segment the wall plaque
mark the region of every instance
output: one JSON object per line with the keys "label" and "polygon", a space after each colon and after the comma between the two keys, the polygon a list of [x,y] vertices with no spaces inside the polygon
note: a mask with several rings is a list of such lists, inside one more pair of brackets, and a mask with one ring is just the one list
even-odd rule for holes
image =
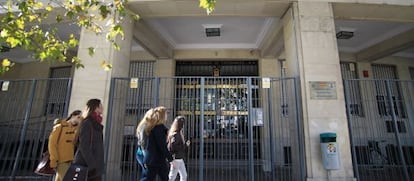
{"label": "wall plaque", "polygon": [[323,81],[311,81],[309,82],[310,86],[310,89],[311,99],[337,99],[337,93],[336,86],[336,82],[332,81],[325,82]]}

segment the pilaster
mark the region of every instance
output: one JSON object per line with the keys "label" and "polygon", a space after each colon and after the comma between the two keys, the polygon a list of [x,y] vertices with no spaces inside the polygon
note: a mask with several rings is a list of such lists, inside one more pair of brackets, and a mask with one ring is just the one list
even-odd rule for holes
{"label": "pilaster", "polygon": [[[78,56],[82,61],[84,68],[79,68],[74,71],[72,91],[69,108],[69,112],[78,109],[83,110],[86,106],[86,102],[92,98],[97,98],[102,101],[104,108],[103,118],[104,118],[103,124],[105,128],[104,139],[104,144],[109,144],[104,147],[110,149],[106,150],[106,158],[107,170],[105,176],[107,180],[115,180],[121,178],[121,172],[120,168],[121,160],[121,153],[116,152],[116,146],[108,146],[117,143],[122,143],[123,133],[122,120],[112,120],[109,127],[108,109],[108,102],[111,98],[110,97],[111,81],[113,77],[128,77],[130,58],[130,51],[132,36],[133,21],[126,20],[123,26],[124,30],[125,40],[117,40],[118,45],[122,46],[120,51],[114,49],[113,45],[106,40],[105,33],[98,35],[92,32],[82,29],[78,51]],[[104,70],[101,66],[101,61],[104,60],[112,65],[112,69],[108,70]],[[95,47],[95,52],[93,56],[89,56],[89,47]],[[122,114],[114,112],[113,115]]]}
{"label": "pilaster", "polygon": [[[337,44],[335,37],[334,19],[331,4],[326,2],[295,2],[283,18],[286,62],[287,74],[291,76],[299,77],[302,103],[302,116],[304,128],[306,162],[307,166],[306,169],[308,180],[354,180],[347,121],[343,88]],[[340,169],[334,170],[326,170],[322,163],[322,156],[319,135],[324,132],[335,132],[337,136],[338,149],[340,157]],[[326,83],[334,86],[328,89],[330,95],[326,97],[318,92],[315,88],[315,82],[321,82],[320,86]]]}

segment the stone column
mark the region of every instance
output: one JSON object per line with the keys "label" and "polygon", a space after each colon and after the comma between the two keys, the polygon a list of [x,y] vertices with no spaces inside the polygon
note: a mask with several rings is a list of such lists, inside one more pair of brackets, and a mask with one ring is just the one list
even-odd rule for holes
{"label": "stone column", "polygon": [[[76,109],[84,109],[88,100],[92,98],[97,98],[102,101],[104,108],[104,137],[107,166],[106,177],[107,180],[116,180],[122,177],[120,167],[122,146],[118,143],[122,143],[123,135],[123,119],[111,119],[110,127],[106,127],[109,123],[107,117],[109,108],[108,103],[111,98],[110,96],[111,78],[116,77],[127,77],[128,75],[130,62],[130,51],[132,36],[133,22],[130,20],[125,20],[125,24],[123,25],[125,36],[125,40],[117,40],[117,42],[121,47],[120,51],[114,49],[113,45],[105,39],[105,33],[98,35],[92,32],[82,29],[80,38],[80,42],[78,51],[78,55],[85,67],[77,69],[74,72],[72,92],[69,108],[69,112],[70,112]],[[105,71],[101,66],[101,61],[104,60],[112,64],[112,69]],[[89,47],[95,47],[95,54],[92,56],[89,55]],[[112,115],[121,114],[119,113],[115,113]]]}
{"label": "stone column", "polygon": [[[330,3],[326,2],[294,2],[289,10],[283,18],[284,28],[285,49],[287,72],[288,76],[300,77],[300,87],[302,103],[302,114],[304,133],[306,164],[307,180],[354,180],[351,154],[343,88],[337,44],[335,36],[334,19],[332,7]],[[335,132],[337,135],[337,141],[339,149],[340,161],[340,169],[327,171],[323,166],[322,161],[320,141],[319,135],[324,132]],[[318,93],[310,84],[315,81],[320,82],[334,83],[335,87],[329,91],[331,96],[325,97]],[[332,96],[332,93],[336,93],[336,96]]]}

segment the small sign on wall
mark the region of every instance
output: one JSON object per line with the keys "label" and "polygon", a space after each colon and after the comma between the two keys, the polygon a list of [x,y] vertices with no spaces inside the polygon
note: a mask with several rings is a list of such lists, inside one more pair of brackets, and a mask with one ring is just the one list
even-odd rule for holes
{"label": "small sign on wall", "polygon": [[138,88],[138,78],[131,78],[130,83],[130,87],[131,89],[135,89]]}
{"label": "small sign on wall", "polygon": [[9,86],[10,82],[8,81],[3,81],[1,85],[1,90],[4,91],[8,91]]}
{"label": "small sign on wall", "polygon": [[324,100],[331,99],[337,99],[337,95],[336,82],[332,81],[309,81],[310,89],[310,98],[313,99],[326,99]]}
{"label": "small sign on wall", "polygon": [[262,78],[262,88],[266,89],[269,88],[270,88],[270,78]]}

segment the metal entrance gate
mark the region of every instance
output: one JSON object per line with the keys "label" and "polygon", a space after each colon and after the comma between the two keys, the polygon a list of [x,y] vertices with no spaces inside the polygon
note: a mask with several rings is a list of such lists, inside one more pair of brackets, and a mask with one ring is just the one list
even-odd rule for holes
{"label": "metal entrance gate", "polygon": [[67,115],[67,112],[70,95],[71,85],[71,79],[63,78],[58,78],[54,79],[22,80],[6,81],[0,80],[0,180],[51,180],[51,177],[38,176],[33,172],[43,152],[47,150],[48,137],[53,127],[53,120]]}
{"label": "metal entrance gate", "polygon": [[348,121],[350,130],[350,135],[354,169],[355,174],[358,180],[365,181],[373,180],[377,181],[400,180],[414,180],[414,81],[386,80],[366,80],[353,79],[349,80],[344,80],[344,85],[346,101]]}
{"label": "metal entrance gate", "polygon": [[107,136],[106,150],[108,154],[106,158],[107,170],[117,170],[121,169],[121,173],[115,171],[107,172],[106,179],[122,177],[122,180],[137,180],[141,172],[135,159],[136,142],[135,129],[143,115],[149,108],[162,105],[169,110],[168,128],[175,116],[181,115],[186,116],[185,135],[192,143],[187,155],[186,162],[188,174],[188,180],[242,181],[291,180],[305,180],[305,169],[302,134],[297,86],[297,80],[292,78],[284,78],[214,77],[177,77],[175,78],[116,78],[112,80],[106,136]]}

